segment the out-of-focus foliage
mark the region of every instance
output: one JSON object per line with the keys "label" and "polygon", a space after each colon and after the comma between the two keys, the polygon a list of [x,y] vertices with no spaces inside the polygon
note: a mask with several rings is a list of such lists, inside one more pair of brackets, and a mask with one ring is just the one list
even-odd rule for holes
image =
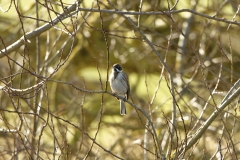
{"label": "out-of-focus foliage", "polygon": [[[50,29],[36,37],[29,39],[18,49],[0,58],[0,77],[1,81],[0,102],[0,159],[81,159],[85,158],[92,159],[156,159],[158,153],[153,132],[144,114],[127,104],[127,116],[119,116],[119,103],[115,97],[109,94],[95,91],[111,91],[107,79],[111,71],[111,66],[115,63],[120,63],[129,77],[131,89],[131,95],[130,100],[150,116],[156,130],[162,154],[174,159],[184,145],[217,108],[221,103],[225,95],[240,77],[239,56],[240,45],[239,30],[240,21],[238,11],[239,1],[235,0],[223,1],[198,0],[162,1],[157,0],[143,1],[133,0],[101,1],[91,1],[85,0],[80,5],[80,11],[62,20]],[[17,1],[1,0],[0,5],[0,51],[12,44],[23,36],[39,27],[49,23],[68,7],[76,2],[71,0],[49,1],[43,1],[21,0]],[[213,158],[236,159],[240,158],[238,97],[214,121],[208,128],[196,144],[184,153],[181,158],[192,159],[208,159]],[[121,11],[132,12],[154,12],[172,11],[173,14],[126,14],[145,35],[164,59],[172,74],[165,68],[159,58],[136,29],[124,18],[123,14],[112,13],[116,10],[113,5]],[[177,105],[173,140],[170,135],[173,103]],[[172,94],[170,81],[172,77],[174,81],[174,94]],[[112,12],[98,12],[99,9]],[[42,81],[44,85],[34,86]],[[229,21],[239,23],[231,25]],[[81,8],[90,10],[83,12]],[[86,90],[81,91],[75,87]]]}

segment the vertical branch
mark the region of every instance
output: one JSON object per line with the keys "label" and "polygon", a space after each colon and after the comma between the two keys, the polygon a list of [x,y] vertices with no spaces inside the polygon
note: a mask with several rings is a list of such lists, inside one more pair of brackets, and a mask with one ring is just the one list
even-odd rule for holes
{"label": "vertical branch", "polygon": [[[21,27],[21,29],[23,32],[23,39],[25,40],[24,53],[25,56],[25,52],[28,52],[26,41],[25,33],[26,34],[24,27],[24,24],[22,19],[20,10],[19,6],[19,2],[14,1],[14,5],[16,12],[17,12]],[[10,96],[10,98],[14,106],[16,111],[19,111],[21,106],[20,100],[20,96],[18,97],[17,102],[17,106],[14,102],[14,100],[12,96]],[[21,114],[18,114],[18,115],[20,119],[19,133],[20,133],[22,126],[23,122],[23,118]],[[20,78],[19,85],[21,89],[22,86],[22,75],[23,77],[22,73]],[[14,151],[16,155],[18,152],[18,148],[14,148],[15,151]],[[19,134],[18,134],[14,140],[18,140],[16,139],[20,138]],[[23,61],[23,65],[24,66],[25,62],[24,56]],[[11,79],[11,86],[13,83],[13,79]],[[12,72],[12,70],[10,67],[11,71],[9,72]],[[23,67],[22,68],[23,69],[25,67]],[[18,147],[18,145],[15,146]],[[16,156],[18,156],[17,154]],[[9,60],[9,57],[8,58]]]}
{"label": "vertical branch", "polygon": [[[140,0],[139,8],[139,12],[143,12],[142,11],[143,0]],[[138,22],[137,26],[140,27],[140,23],[141,15],[138,15]]]}
{"label": "vertical branch", "polygon": [[[180,91],[182,87],[182,83],[181,79],[183,72],[183,65],[184,57],[186,53],[187,49],[188,37],[189,36],[191,27],[194,19],[194,15],[192,13],[191,16],[186,20],[188,21],[183,22],[182,27],[182,34],[179,35],[178,47],[177,51],[181,54],[176,54],[176,63],[175,68],[177,72],[175,81],[176,79],[177,90]],[[192,10],[196,10],[197,4],[198,4],[198,0],[196,0],[195,4],[194,5]],[[191,0],[192,2],[194,1],[192,0]]]}
{"label": "vertical branch", "polygon": [[[107,49],[107,77],[105,85],[105,91],[107,91],[108,82],[109,72],[108,74],[109,68],[109,51],[108,38],[106,32],[104,28],[103,21],[102,13],[100,12],[99,12],[101,22],[101,27],[103,34]],[[94,137],[94,140],[96,140],[98,133],[99,132],[102,120],[103,111],[104,97],[104,93],[102,93],[101,101],[100,116],[98,124],[97,130]],[[84,156],[84,160],[86,160],[90,153],[94,144],[95,143],[92,143],[85,157]],[[103,89],[103,84],[101,79],[101,75],[97,64],[98,75],[99,73],[99,78],[101,86],[102,91]],[[98,10],[100,11],[100,7],[99,0],[97,0],[97,2]]]}
{"label": "vertical branch", "polygon": [[[45,122],[41,127],[41,131],[40,129],[39,133],[40,131],[37,145],[38,146],[37,149],[36,153],[36,157],[39,158],[39,152],[41,144],[41,142],[40,144],[41,138],[43,134],[44,130],[47,126],[49,123],[49,115],[50,117],[49,112],[50,112],[49,105],[48,93],[47,88],[47,84],[44,84],[46,85],[42,87],[42,92],[41,90],[39,103],[40,107],[42,104],[41,104],[43,100],[44,91],[45,93],[46,100],[47,106],[46,104],[47,108],[47,117]],[[39,117],[39,112],[38,115]]]}
{"label": "vertical branch", "polygon": [[[81,128],[84,132],[85,128],[84,113],[83,106],[85,102],[86,94],[84,91],[82,99],[80,106],[80,114],[82,115],[81,118]],[[81,153],[82,147],[84,144],[84,133],[83,135],[82,133],[81,138],[78,151],[76,155],[78,156],[79,153]],[[83,88],[86,89],[86,85],[84,80],[82,77],[83,85],[84,83]]]}
{"label": "vertical branch", "polygon": [[[229,24],[227,29],[228,35],[229,46],[230,52],[230,56],[232,57],[230,57],[231,71],[231,85],[233,82],[233,60],[232,45],[231,41],[230,32],[229,34],[230,30],[231,24]],[[234,15],[232,20],[235,21],[236,17],[238,14],[240,9],[240,5],[239,4],[236,12],[235,15]]]}
{"label": "vertical branch", "polygon": [[[172,146],[174,141],[173,138],[174,140],[174,135],[176,124],[176,107],[175,94],[174,90],[173,81],[172,82],[173,76],[172,78],[170,74],[169,73],[170,85],[171,85],[170,90],[172,91],[170,91],[172,95],[172,118],[171,122],[172,124],[170,128],[171,128],[171,130],[170,134],[171,134],[169,143],[168,148],[166,155],[168,157],[170,157],[170,152],[171,154],[172,147],[169,146]],[[166,59],[169,49],[171,43],[172,33],[172,23],[170,26],[170,35],[168,39],[168,44],[165,56],[164,62],[166,63]],[[170,6],[169,1],[167,1],[168,3],[168,9],[170,12]],[[172,15],[170,15],[170,16],[172,20]],[[175,6],[177,3],[176,1],[176,3]],[[177,75],[176,76],[177,78]]]}
{"label": "vertical branch", "polygon": [[[39,35],[35,38],[36,40],[36,71],[37,75],[39,73],[40,65],[40,52],[41,54],[40,47],[40,37]],[[39,12],[38,1],[35,6],[36,6],[36,28],[40,27],[39,26]]]}
{"label": "vertical branch", "polygon": [[[38,100],[37,89],[34,94],[35,94],[34,101],[33,100],[34,112],[35,113],[34,116],[33,124],[32,139],[32,147],[31,156],[34,157],[34,154],[37,153],[38,153],[38,149],[36,145],[36,135],[38,124],[38,117],[41,106],[41,103],[39,104],[40,101],[38,101],[39,99]],[[38,35],[36,38],[36,68],[35,70],[37,74],[39,73],[40,61],[40,38]],[[36,8],[36,28],[40,27],[39,26],[39,12],[38,3],[37,1],[35,6]],[[38,79],[36,76],[35,79],[36,84],[38,83]],[[36,159],[38,159],[38,154],[36,154]],[[40,90],[41,94],[43,93]]]}
{"label": "vertical branch", "polygon": [[[148,159],[147,154],[148,144],[149,140],[148,139],[148,134],[149,122],[147,119],[146,124],[146,126],[144,134],[144,143],[143,141],[144,145],[144,149],[145,147],[144,152],[144,160],[147,160]],[[150,96],[149,93],[147,79],[146,72],[144,69],[145,80],[145,84],[147,92],[148,98],[148,102],[149,100]],[[149,111],[149,117],[152,118],[151,115],[151,105],[149,101],[148,103]]]}

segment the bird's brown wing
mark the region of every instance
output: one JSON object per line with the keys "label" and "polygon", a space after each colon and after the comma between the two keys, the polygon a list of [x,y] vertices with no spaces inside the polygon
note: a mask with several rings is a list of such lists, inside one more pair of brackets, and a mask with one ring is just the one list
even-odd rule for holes
{"label": "bird's brown wing", "polygon": [[126,96],[126,98],[127,100],[130,94],[130,89],[129,80],[127,75],[126,73],[124,77],[126,77],[126,80],[128,88],[127,92],[125,96]]}

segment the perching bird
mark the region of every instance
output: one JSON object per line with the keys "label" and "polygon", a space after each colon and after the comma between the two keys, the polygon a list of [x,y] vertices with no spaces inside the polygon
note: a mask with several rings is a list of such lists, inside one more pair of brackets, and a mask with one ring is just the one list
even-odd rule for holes
{"label": "perching bird", "polygon": [[[118,95],[118,96],[122,96],[124,98],[128,99],[130,93],[130,89],[128,77],[126,73],[123,70],[120,64],[114,64],[112,70],[112,72],[110,76],[110,86],[112,90],[112,92]],[[126,109],[124,101],[121,99],[119,99],[120,103],[120,113],[121,115],[125,115],[126,113]]]}

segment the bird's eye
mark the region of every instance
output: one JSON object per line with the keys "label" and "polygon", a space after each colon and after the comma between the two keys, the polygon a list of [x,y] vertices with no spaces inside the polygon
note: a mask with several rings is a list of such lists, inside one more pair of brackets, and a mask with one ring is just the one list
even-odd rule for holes
{"label": "bird's eye", "polygon": [[115,67],[117,68],[117,70],[121,71],[123,69],[119,66]]}
{"label": "bird's eye", "polygon": [[121,68],[117,67],[113,69],[117,72],[121,72]]}

